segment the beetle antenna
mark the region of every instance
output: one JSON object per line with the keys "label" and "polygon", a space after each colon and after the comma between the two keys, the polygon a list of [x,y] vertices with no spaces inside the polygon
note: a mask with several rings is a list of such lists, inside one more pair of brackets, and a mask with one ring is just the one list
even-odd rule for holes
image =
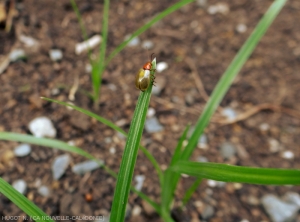
{"label": "beetle antenna", "polygon": [[151,61],[150,62],[154,61],[153,60],[153,55],[155,55],[155,53],[152,53],[151,56]]}

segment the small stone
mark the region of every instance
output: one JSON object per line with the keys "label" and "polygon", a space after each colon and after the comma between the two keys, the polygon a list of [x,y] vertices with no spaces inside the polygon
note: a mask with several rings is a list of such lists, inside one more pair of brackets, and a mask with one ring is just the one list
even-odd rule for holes
{"label": "small stone", "polygon": [[236,152],[236,148],[235,147],[232,143],[228,142],[223,142],[220,147],[220,151],[223,158],[228,159],[229,159],[234,156]]}
{"label": "small stone", "polygon": [[282,158],[287,159],[293,159],[294,157],[294,153],[291,151],[284,151],[283,153],[282,151],[282,156],[281,154]]}
{"label": "small stone", "polygon": [[[76,174],[82,175],[88,172],[90,172],[101,167],[101,165],[100,165],[94,160],[91,160],[87,161],[80,163],[77,164],[72,167],[72,171]],[[101,160],[98,160],[103,164],[105,163]]]}
{"label": "small stone", "polygon": [[219,13],[225,15],[229,13],[229,6],[225,3],[217,3],[217,4],[209,6],[208,9],[208,13],[212,15]]}
{"label": "small stone", "polygon": [[43,104],[43,100],[41,99],[39,95],[35,94],[32,95],[28,98],[30,103],[31,103],[32,107],[35,108],[39,109],[42,108]]}
{"label": "small stone", "polygon": [[274,195],[270,194],[266,195],[264,195],[261,201],[264,208],[270,217],[273,222],[281,222],[292,221],[296,218],[298,210],[299,210],[299,206],[296,204],[284,202]]}
{"label": "small stone", "polygon": [[258,206],[260,204],[260,200],[256,197],[252,195],[251,195],[247,197],[247,203],[254,206]]}
{"label": "small stone", "polygon": [[43,117],[38,117],[32,120],[29,124],[29,129],[32,134],[37,137],[47,137],[54,138],[56,135],[56,130],[53,125],[50,119],[42,116]]}
{"label": "small stone", "polygon": [[152,94],[157,96],[160,95],[160,94],[165,87],[166,83],[166,79],[163,77],[159,77],[161,78],[158,78],[154,81],[156,81],[155,86],[153,86],[152,90]]}
{"label": "small stone", "polygon": [[27,185],[25,181],[21,179],[14,181],[12,185],[16,190],[22,194],[25,194],[27,187]]}
{"label": "small stone", "polygon": [[82,113],[76,111],[71,114],[70,123],[75,127],[80,129],[84,131],[88,130],[90,127],[90,117]]}
{"label": "small stone", "polygon": [[116,151],[115,147],[111,147],[109,150],[109,151],[111,154],[115,154],[116,152]]}
{"label": "small stone", "polygon": [[141,191],[145,178],[145,176],[143,175],[136,175],[134,179],[135,179],[136,183],[135,188],[137,189],[135,190]]}
{"label": "small stone", "polygon": [[38,193],[43,196],[46,197],[48,197],[50,195],[50,191],[48,187],[43,185],[44,186],[39,187],[38,189]]}
{"label": "small stone", "polygon": [[162,131],[164,128],[159,122],[156,117],[151,117],[153,118],[146,119],[145,126],[146,131],[149,133],[153,133]]}
{"label": "small stone", "polygon": [[234,120],[237,116],[236,112],[231,107],[227,107],[222,110],[222,115],[228,119],[226,120]]}
{"label": "small stone", "polygon": [[284,195],[283,200],[289,203],[291,203],[297,205],[300,209],[300,195],[298,193],[292,192],[288,192]]}
{"label": "small stone", "polygon": [[28,155],[29,153],[30,155],[31,149],[31,148],[29,144],[21,144],[15,148],[14,151],[15,156],[19,157],[23,157]]}
{"label": "small stone", "polygon": [[236,31],[240,33],[243,33],[247,31],[247,26],[245,24],[241,23],[236,26]]}
{"label": "small stone", "polygon": [[19,38],[20,41],[25,44],[26,47],[32,48],[37,46],[38,45],[38,41],[31,37],[30,36],[20,35]]}
{"label": "small stone", "polygon": [[153,42],[149,40],[145,40],[144,42],[143,40],[142,47],[145,49],[152,49],[154,46]]}
{"label": "small stone", "polygon": [[201,7],[205,7],[207,4],[207,0],[197,0],[196,2],[197,6]]}
{"label": "small stone", "polygon": [[150,107],[147,112],[147,118],[150,118],[154,116],[156,112],[154,108]]}
{"label": "small stone", "polygon": [[55,62],[61,60],[63,58],[63,54],[61,50],[57,49],[51,49],[49,52],[50,59]]}
{"label": "small stone", "polygon": [[14,61],[26,59],[26,55],[24,50],[22,49],[15,49],[11,51],[9,55],[9,60],[12,62],[16,62]]}
{"label": "small stone", "polygon": [[192,106],[195,102],[195,98],[194,97],[191,93],[187,93],[185,96],[185,101],[188,106]]}
{"label": "small stone", "polygon": [[214,214],[214,208],[210,205],[205,205],[203,210],[201,214],[202,218],[205,220],[211,218]]}
{"label": "small stone", "polygon": [[279,152],[281,148],[280,143],[275,139],[271,138],[268,140],[269,144],[269,149],[271,153]]}
{"label": "small stone", "polygon": [[94,36],[87,40],[83,42],[79,43],[76,44],[75,49],[75,53],[78,55],[85,51],[89,51],[87,50],[92,49],[95,47],[100,43],[102,39],[100,35],[94,35]]}
{"label": "small stone", "polygon": [[142,211],[141,207],[137,205],[135,205],[132,210],[132,215],[135,216],[140,215],[141,211]]}
{"label": "small stone", "polygon": [[208,186],[213,187],[224,187],[226,184],[226,182],[212,180],[208,179],[207,182]]}
{"label": "small stone", "polygon": [[106,86],[112,91],[117,91],[117,86],[114,84],[111,83]]}
{"label": "small stone", "polygon": [[157,62],[156,71],[159,73],[167,69],[168,68],[168,64],[165,62],[159,62],[158,64]]}
{"label": "small stone", "polygon": [[88,62],[85,66],[85,72],[87,73],[91,73],[92,69],[92,65],[89,63]]}
{"label": "small stone", "polygon": [[[136,46],[139,44],[140,44],[140,40],[139,37],[135,37],[131,40],[130,41],[127,45],[131,47]],[[125,40],[127,40],[132,36],[130,35],[126,35],[125,38]]]}
{"label": "small stone", "polygon": [[51,89],[51,94],[52,96],[56,96],[59,95],[60,91],[58,88],[55,88]]}
{"label": "small stone", "polygon": [[57,180],[61,178],[65,172],[69,164],[71,159],[70,155],[66,154],[58,156],[53,160],[52,167],[51,167],[54,180]]}
{"label": "small stone", "polygon": [[208,145],[207,142],[208,144],[208,140],[206,134],[202,134],[198,140],[198,142],[197,147],[201,149],[207,149]]}
{"label": "small stone", "polygon": [[208,159],[207,158],[203,156],[199,156],[197,159],[198,162],[202,162],[205,163],[203,162],[208,162]]}

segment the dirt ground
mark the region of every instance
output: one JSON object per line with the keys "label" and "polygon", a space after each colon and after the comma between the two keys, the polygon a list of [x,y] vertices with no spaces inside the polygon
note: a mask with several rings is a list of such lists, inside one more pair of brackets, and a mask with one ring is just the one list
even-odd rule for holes
{"label": "dirt ground", "polygon": [[[0,62],[15,48],[25,49],[28,58],[10,64],[0,76],[0,131],[29,133],[28,122],[38,116],[47,116],[52,120],[57,131],[57,140],[70,141],[102,160],[114,171],[118,171],[125,140],[108,127],[65,107],[40,100],[40,95],[67,102],[70,88],[78,76],[80,89],[92,91],[90,76],[85,70],[89,60],[87,54],[75,55],[75,44],[83,40],[76,16],[68,0],[52,1],[17,0],[16,5],[16,14],[9,33],[4,31],[5,24],[0,22]],[[192,159],[196,161],[199,156],[206,157],[210,162],[228,163],[242,166],[300,168],[300,118],[300,93],[300,25],[300,1],[290,0],[286,5],[259,44],[221,103],[221,107],[231,107],[240,114],[258,105],[267,103],[269,108],[263,109],[239,122],[222,126],[215,117],[205,132],[208,138],[208,148],[194,150]],[[149,51],[155,53],[158,62],[166,62],[170,67],[156,76],[157,82],[166,82],[159,96],[152,95],[150,106],[156,110],[156,116],[165,129],[161,132],[155,133],[144,132],[142,142],[155,157],[163,169],[168,165],[177,141],[187,124],[196,122],[206,101],[197,81],[201,80],[206,93],[210,95],[220,77],[272,1],[222,0],[229,10],[222,13],[209,14],[209,6],[214,5],[219,1],[209,1],[202,6],[192,3],[171,14],[153,26],[139,37],[141,42],[149,39],[154,45]],[[83,176],[75,175],[69,167],[63,177],[57,181],[52,179],[51,164],[55,157],[64,153],[49,148],[33,146],[31,154],[25,157],[14,157],[11,164],[1,160],[0,176],[10,183],[21,178],[27,182],[28,188],[25,195],[50,215],[71,215],[75,212],[88,215],[109,215],[116,180],[101,168]],[[289,191],[300,192],[300,187],[263,186],[227,183],[223,186],[212,187],[204,180],[183,211],[174,210],[175,221],[203,221],[203,208],[208,205],[213,207],[213,214],[204,221],[216,222],[227,221],[270,221],[260,202],[261,196],[270,193],[280,196]],[[77,92],[74,104],[94,112],[120,125],[127,132],[139,93],[134,86],[135,74],[148,59],[148,52],[140,45],[128,46],[110,62],[104,74],[101,91],[99,109],[95,110],[92,102],[85,94]],[[144,1],[112,0],[110,4],[108,46],[108,54],[124,40],[125,36],[132,33],[160,12],[178,1]],[[143,154],[139,152],[134,175],[146,175],[142,191],[155,200],[160,201],[160,189],[154,168]],[[101,33],[102,1],[77,1],[85,23],[89,37]],[[149,210],[137,195],[131,194],[129,200],[130,208],[142,210],[137,215],[129,214],[126,221],[161,221],[158,215]],[[0,216],[26,215],[1,194],[0,199]],[[220,155],[220,145],[225,141],[230,141],[241,151],[227,161]],[[178,206],[184,192],[193,182],[193,178],[182,178],[177,189],[174,207]],[[38,179],[52,190],[50,197],[42,197],[37,191],[35,184]],[[63,53],[62,61],[54,62],[49,58],[49,49],[60,49]],[[19,39],[21,35],[29,36],[39,41],[36,47],[27,47]],[[0,141],[1,155],[15,147],[17,143]],[[279,142],[280,151],[270,152],[270,139]],[[294,159],[284,159],[281,153],[288,150],[294,153]],[[84,161],[83,157],[71,153],[73,164]],[[242,31],[236,29],[239,24],[243,24],[248,28]],[[92,193],[93,201],[87,202],[84,197]],[[116,150],[115,155],[109,151],[113,146]],[[262,124],[269,127],[262,131]],[[92,52],[97,56],[97,48]],[[59,93],[52,93],[58,88]]]}

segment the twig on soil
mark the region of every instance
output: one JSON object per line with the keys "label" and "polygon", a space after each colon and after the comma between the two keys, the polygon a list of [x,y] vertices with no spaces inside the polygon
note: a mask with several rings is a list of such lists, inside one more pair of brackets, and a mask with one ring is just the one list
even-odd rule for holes
{"label": "twig on soil", "polygon": [[246,119],[255,114],[263,110],[271,110],[277,112],[281,112],[300,119],[300,113],[299,111],[287,108],[277,105],[266,103],[258,105],[257,105],[251,108],[243,113],[239,114],[235,119],[229,120],[220,120],[214,121],[214,122],[224,125],[235,123]]}
{"label": "twig on soil", "polygon": [[188,56],[185,60],[187,64],[190,68],[192,72],[192,75],[195,81],[196,86],[199,92],[202,96],[206,102],[208,101],[209,97],[207,93],[206,92],[200,77],[199,76],[197,71],[197,67],[195,65],[194,61],[189,57]]}
{"label": "twig on soil", "polygon": [[79,78],[77,74],[74,79],[74,83],[71,88],[69,94],[68,98],[70,99],[68,100],[74,101],[75,99],[75,95],[78,89],[79,83]]}

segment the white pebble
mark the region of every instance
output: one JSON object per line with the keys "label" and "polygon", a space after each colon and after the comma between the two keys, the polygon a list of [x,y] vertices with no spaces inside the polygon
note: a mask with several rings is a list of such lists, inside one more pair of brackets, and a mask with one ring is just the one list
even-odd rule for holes
{"label": "white pebble", "polygon": [[116,151],[115,147],[111,147],[109,150],[111,154],[115,154],[116,152]]}
{"label": "white pebble", "polygon": [[136,175],[134,179],[135,179],[136,183],[135,188],[137,189],[135,190],[141,191],[145,178],[145,176],[143,175]]}
{"label": "white pebble", "polygon": [[282,158],[287,159],[293,159],[294,157],[294,153],[290,151],[284,151],[282,154]]}
{"label": "white pebble", "polygon": [[[131,47],[136,46],[140,43],[140,39],[137,37],[135,37],[131,40],[129,41],[127,45]],[[127,40],[132,36],[130,35],[126,35],[125,38],[125,40]]]}
{"label": "white pebble", "polygon": [[46,197],[48,197],[50,195],[50,191],[48,187],[43,185],[44,186],[39,187],[38,189],[38,193],[43,196]]}
{"label": "white pebble", "polygon": [[154,116],[156,112],[154,108],[150,107],[147,112],[147,117],[150,118]]}
{"label": "white pebble", "polygon": [[94,36],[87,40],[83,42],[79,43],[76,44],[75,49],[75,53],[78,55],[85,51],[89,50],[87,49],[92,49],[100,43],[102,39],[100,35],[94,35]]}
{"label": "white pebble", "polygon": [[165,62],[159,62],[158,64],[157,62],[156,70],[157,72],[161,72],[168,68],[168,64]]}
{"label": "white pebble", "polygon": [[57,96],[60,92],[61,91],[57,88],[53,88],[52,90],[51,88],[51,95],[53,96]]}
{"label": "white pebble", "polygon": [[14,50],[10,52],[9,57],[10,61],[13,62],[14,62],[20,59],[26,58],[26,55],[24,50],[22,49],[14,49]]}
{"label": "white pebble", "polygon": [[132,215],[135,216],[136,216],[140,215],[142,210],[140,206],[136,205],[135,205],[132,211]]}
{"label": "white pebble", "polygon": [[63,155],[57,156],[54,160],[51,167],[53,176],[54,179],[57,180],[62,177],[66,170],[69,164],[71,158],[70,158],[69,154],[65,154]]}
{"label": "white pebble", "polygon": [[207,0],[197,0],[196,2],[197,6],[201,7],[205,7],[207,3]]}
{"label": "white pebble", "polygon": [[224,116],[229,120],[233,120],[235,119],[237,115],[235,110],[230,107],[227,107],[222,110],[222,115]]}
{"label": "white pebble", "polygon": [[61,50],[57,49],[51,49],[49,52],[50,59],[55,62],[61,60],[63,58],[63,54]]}
{"label": "white pebble", "polygon": [[146,41],[143,41],[142,46],[144,49],[152,49],[154,45],[152,41],[148,40],[144,40]]}
{"label": "white pebble", "polygon": [[20,35],[19,40],[23,43],[24,43],[26,47],[33,47],[37,45],[38,43],[38,41],[31,37],[23,35]]}
{"label": "white pebble", "polygon": [[92,69],[92,65],[89,63],[85,65],[85,72],[87,73],[91,73]]}
{"label": "white pebble", "polygon": [[69,144],[67,145],[74,146],[76,145],[74,140],[71,140],[67,142]]}
{"label": "white pebble", "polygon": [[217,181],[208,179],[207,182],[208,186],[213,187],[223,187],[227,184],[225,182]]}
{"label": "white pebble", "polygon": [[27,185],[25,181],[21,179],[14,181],[12,185],[16,190],[22,194],[25,194],[27,187]]}
{"label": "white pebble", "polygon": [[247,26],[245,24],[241,23],[236,26],[236,31],[240,33],[243,33],[247,31]]}
{"label": "white pebble", "polygon": [[53,125],[50,119],[42,116],[43,117],[38,117],[32,120],[29,124],[29,129],[32,134],[37,137],[47,137],[54,138],[56,135],[56,130]]}
{"label": "white pebble", "polygon": [[[72,167],[72,171],[76,174],[78,174],[82,175],[86,173],[86,172],[90,172],[96,169],[102,167],[94,160],[87,160],[89,161],[82,162],[77,164]],[[98,160],[103,164],[105,163],[101,160]]]}
{"label": "white pebble", "polygon": [[30,155],[31,149],[31,148],[29,144],[21,144],[14,149],[14,154],[18,157],[23,157],[28,155],[29,153]]}
{"label": "white pebble", "polygon": [[198,147],[201,149],[207,149],[208,147],[207,141],[208,143],[207,139],[208,140],[206,135],[204,134],[202,134],[198,140],[197,148]]}
{"label": "white pebble", "polygon": [[226,15],[227,13],[228,15],[229,9],[229,8],[227,4],[223,3],[217,3],[217,4],[209,6],[208,9],[208,13],[213,15],[218,13]]}
{"label": "white pebble", "polygon": [[275,139],[271,138],[268,140],[269,146],[269,148],[270,152],[274,153],[280,151],[281,148],[280,143]]}
{"label": "white pebble", "polygon": [[153,117],[152,118],[146,119],[145,126],[146,131],[149,133],[153,133],[162,131],[164,129],[162,125],[161,125],[157,119],[158,118]]}
{"label": "white pebble", "polygon": [[259,129],[262,131],[268,131],[270,128],[269,124],[265,123],[261,123],[263,124],[260,124]]}

